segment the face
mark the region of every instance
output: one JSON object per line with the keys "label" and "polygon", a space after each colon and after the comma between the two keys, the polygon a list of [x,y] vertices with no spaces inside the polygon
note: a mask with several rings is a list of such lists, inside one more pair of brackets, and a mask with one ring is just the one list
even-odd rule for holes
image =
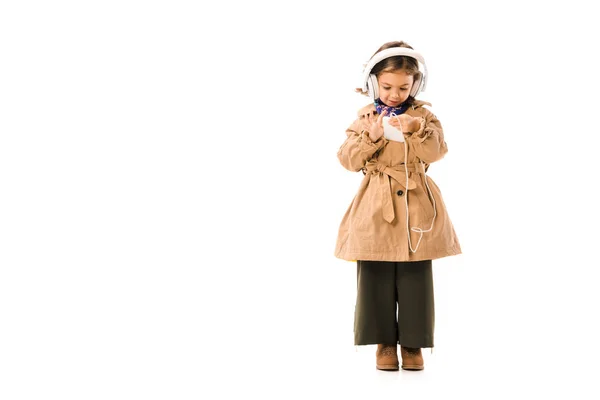
{"label": "face", "polygon": [[378,78],[379,94],[380,100],[385,104],[389,106],[396,107],[403,103],[409,96],[414,79],[414,77],[403,70],[381,73]]}

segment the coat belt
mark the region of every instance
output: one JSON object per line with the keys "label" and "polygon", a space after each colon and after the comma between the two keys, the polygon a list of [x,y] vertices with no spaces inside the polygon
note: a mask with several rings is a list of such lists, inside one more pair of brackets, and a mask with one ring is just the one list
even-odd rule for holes
{"label": "coat belt", "polygon": [[[416,182],[410,178],[408,180],[408,187],[406,187],[405,164],[401,164],[396,166],[388,166],[373,160],[367,162],[364,168],[365,172],[373,175],[377,175],[377,179],[382,205],[383,217],[389,224],[394,220],[395,216],[393,205],[393,195],[391,189],[391,185],[390,178],[393,178],[408,191],[417,188]],[[425,174],[425,170],[423,164],[419,163],[408,163],[406,168],[409,172]]]}

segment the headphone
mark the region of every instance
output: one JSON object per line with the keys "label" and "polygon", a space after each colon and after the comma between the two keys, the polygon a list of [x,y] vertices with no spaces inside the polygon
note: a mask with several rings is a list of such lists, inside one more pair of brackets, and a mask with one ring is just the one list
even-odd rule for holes
{"label": "headphone", "polygon": [[411,49],[403,47],[393,47],[381,51],[375,54],[367,63],[363,71],[363,92],[368,92],[369,96],[373,101],[379,97],[378,88],[378,83],[376,75],[370,72],[377,63],[387,58],[395,56],[407,56],[416,59],[422,68],[420,77],[415,78],[410,94],[413,97],[417,96],[420,92],[425,91],[428,76],[425,61],[421,54]]}

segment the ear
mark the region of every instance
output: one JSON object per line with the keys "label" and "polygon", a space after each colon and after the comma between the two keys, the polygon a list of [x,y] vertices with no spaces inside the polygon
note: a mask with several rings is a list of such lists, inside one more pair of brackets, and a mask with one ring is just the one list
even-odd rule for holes
{"label": "ear", "polygon": [[378,82],[375,74],[370,74],[367,80],[367,86],[369,94],[370,99],[373,101],[379,97],[378,90]]}
{"label": "ear", "polygon": [[414,79],[410,94],[413,97],[415,97],[418,93],[421,86],[422,78],[422,74],[420,73],[417,74],[413,76]]}

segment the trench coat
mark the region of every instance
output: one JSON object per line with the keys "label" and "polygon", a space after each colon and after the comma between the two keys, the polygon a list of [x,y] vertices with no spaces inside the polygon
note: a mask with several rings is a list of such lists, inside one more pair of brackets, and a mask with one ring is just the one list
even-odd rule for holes
{"label": "trench coat", "polygon": [[346,138],[337,153],[341,165],[349,171],[363,173],[364,177],[340,224],[335,249],[335,257],[345,260],[404,261],[431,260],[462,253],[460,244],[444,203],[440,189],[426,173],[430,164],[443,158],[448,150],[441,124],[435,115],[423,106],[432,104],[415,99],[413,105],[404,113],[420,119],[420,129],[412,134],[404,133],[405,142],[390,141],[383,136],[374,142],[369,137],[366,118],[369,113],[376,115],[375,104],[370,104],[358,110],[358,117],[346,131]]}

